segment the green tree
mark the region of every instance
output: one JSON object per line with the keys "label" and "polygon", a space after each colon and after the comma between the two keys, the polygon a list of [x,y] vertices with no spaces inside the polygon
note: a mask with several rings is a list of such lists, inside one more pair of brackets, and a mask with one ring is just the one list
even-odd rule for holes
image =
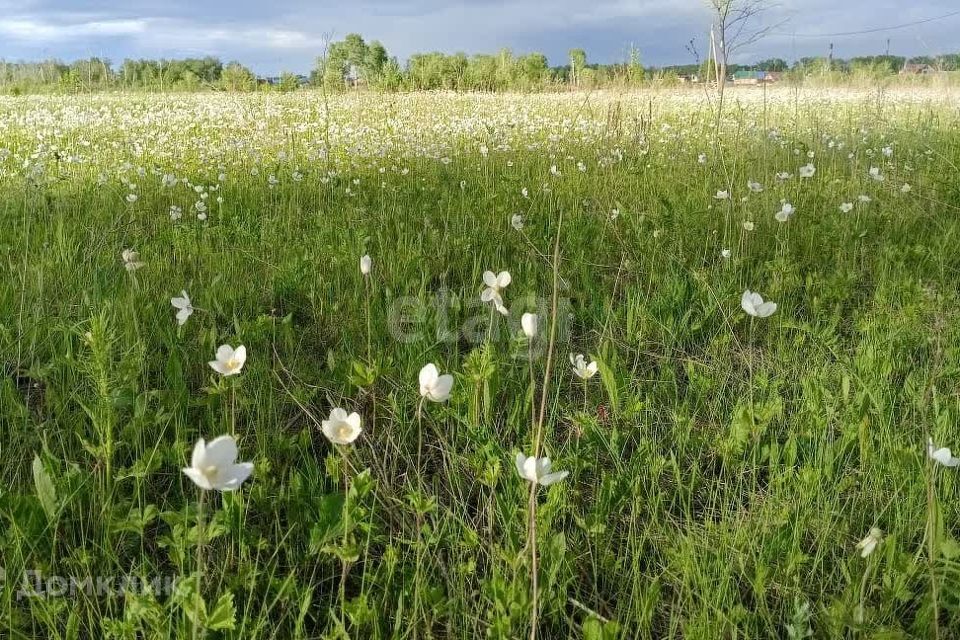
{"label": "green tree", "polygon": [[238,62],[234,61],[226,65],[223,70],[221,77],[221,84],[223,88],[229,91],[233,91],[242,92],[255,90],[257,85],[257,79],[253,72]]}
{"label": "green tree", "polygon": [[570,81],[575,85],[579,85],[581,80],[581,75],[587,64],[587,53],[581,48],[570,49],[568,54],[570,71]]}
{"label": "green tree", "polygon": [[289,72],[282,72],[280,76],[278,87],[278,91],[285,93],[296,91],[300,86],[300,81],[296,74]]}
{"label": "green tree", "polygon": [[634,86],[638,86],[642,83],[644,76],[644,69],[641,63],[639,49],[631,44],[628,53],[628,59],[626,67],[626,78],[629,85]]}
{"label": "green tree", "polygon": [[379,40],[366,43],[360,34],[352,33],[346,36],[344,40],[330,43],[324,56],[318,58],[312,75],[315,82],[323,82],[328,88],[342,89],[349,85],[358,85],[379,86],[382,81],[385,69],[389,61],[388,52]]}
{"label": "green tree", "polygon": [[550,77],[550,72],[546,56],[541,53],[530,53],[519,58],[518,61],[519,72],[525,88],[535,88],[544,84]]}
{"label": "green tree", "polygon": [[758,70],[777,72],[781,72],[786,71],[789,67],[788,63],[784,60],[780,58],[771,58],[760,61],[755,65]]}

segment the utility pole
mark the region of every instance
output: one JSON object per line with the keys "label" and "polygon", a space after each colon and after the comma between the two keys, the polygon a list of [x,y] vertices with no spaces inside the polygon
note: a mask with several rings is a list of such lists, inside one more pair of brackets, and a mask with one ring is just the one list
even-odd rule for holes
{"label": "utility pole", "polygon": [[888,56],[890,55],[890,39],[889,36],[886,40],[886,51],[885,55]]}
{"label": "utility pole", "polygon": [[828,68],[831,70],[833,69],[834,43],[833,42],[829,42]]}

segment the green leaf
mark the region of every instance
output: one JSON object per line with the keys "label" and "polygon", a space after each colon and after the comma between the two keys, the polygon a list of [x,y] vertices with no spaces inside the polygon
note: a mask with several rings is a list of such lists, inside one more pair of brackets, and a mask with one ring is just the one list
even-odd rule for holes
{"label": "green leaf", "polygon": [[233,630],[235,627],[235,621],[236,611],[232,592],[228,592],[220,596],[220,597],[206,621],[206,628],[210,630]]}
{"label": "green leaf", "polygon": [[317,516],[317,520],[311,529],[310,536],[310,550],[314,553],[318,553],[338,536],[342,534],[342,519],[344,503],[344,496],[341,492],[324,495],[319,501]]}
{"label": "green leaf", "polygon": [[594,618],[589,618],[582,626],[584,640],[603,640],[603,630],[601,622]]}
{"label": "green leaf", "polygon": [[603,622],[596,618],[591,617],[583,623],[583,636],[584,640],[614,640],[619,637],[620,629],[620,625],[616,622],[611,620]]}
{"label": "green leaf", "polygon": [[32,466],[34,482],[38,498],[44,511],[49,521],[55,518],[58,508],[58,502],[54,485],[50,477],[47,473],[39,456],[35,455]]}
{"label": "green leaf", "polygon": [[176,589],[172,599],[183,611],[191,622],[195,625],[199,625],[202,621],[207,619],[206,611],[206,607],[202,597],[197,597],[198,580],[196,575],[194,575],[176,582]]}
{"label": "green leaf", "polygon": [[615,372],[614,349],[608,345],[605,345],[597,359],[598,367],[602,384],[607,394],[611,409],[615,414],[619,412],[620,408],[619,386]]}
{"label": "green leaf", "polygon": [[940,552],[946,559],[951,560],[960,557],[960,543],[955,539],[951,537],[947,537],[939,542],[939,548]]}
{"label": "green leaf", "polygon": [[350,539],[339,544],[331,544],[324,546],[321,550],[322,553],[328,554],[337,558],[342,562],[356,562],[360,556],[360,547],[354,540]]}

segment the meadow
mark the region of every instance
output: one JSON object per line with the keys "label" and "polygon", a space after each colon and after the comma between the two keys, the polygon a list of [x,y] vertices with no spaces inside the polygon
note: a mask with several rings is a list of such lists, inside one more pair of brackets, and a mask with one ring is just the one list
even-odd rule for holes
{"label": "meadow", "polygon": [[960,98],[955,90],[856,91],[782,87],[728,91],[722,108],[703,90],[490,95],[444,93],[95,95],[0,98],[0,638],[585,638],[960,638],[960,463],[947,448],[960,449]]}

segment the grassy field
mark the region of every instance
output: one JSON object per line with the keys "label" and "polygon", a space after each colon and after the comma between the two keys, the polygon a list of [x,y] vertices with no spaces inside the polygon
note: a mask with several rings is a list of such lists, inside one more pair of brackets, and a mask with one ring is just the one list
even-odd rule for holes
{"label": "grassy field", "polygon": [[[722,117],[705,93],[514,95],[202,95],[0,98],[0,638],[526,638],[656,638],[959,638],[960,623],[960,483],[947,448],[960,443],[960,94],[919,90],[903,93],[784,90],[728,91]],[[202,490],[186,475],[195,441],[230,434],[254,473],[234,491]],[[519,474],[514,457],[536,452],[570,475],[551,484],[533,484]],[[418,374],[428,362],[455,379],[449,396],[421,397]],[[335,407],[358,413],[363,431],[351,444],[334,444],[326,435],[356,435],[355,425],[321,428]],[[778,305],[749,316],[741,299],[747,289]],[[209,365],[223,344],[247,350],[242,361]],[[486,270],[512,275],[496,300],[483,281]],[[539,316],[533,340],[523,332],[523,313]],[[587,376],[579,377],[570,354],[583,354]]]}

